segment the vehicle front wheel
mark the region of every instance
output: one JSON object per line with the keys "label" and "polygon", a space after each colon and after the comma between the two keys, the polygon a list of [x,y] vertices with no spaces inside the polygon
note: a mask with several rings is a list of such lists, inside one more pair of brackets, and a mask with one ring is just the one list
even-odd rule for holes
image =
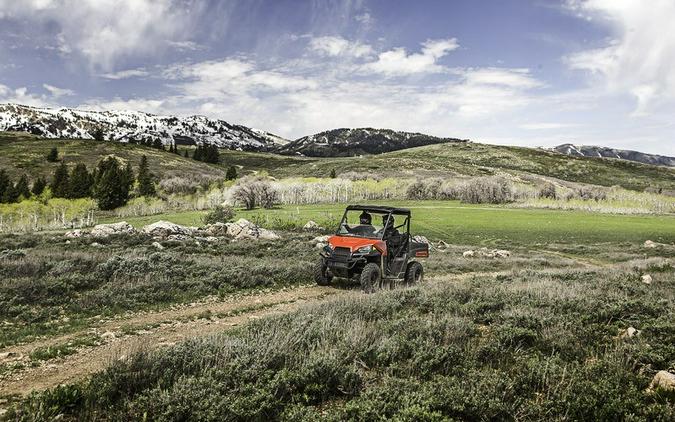
{"label": "vehicle front wheel", "polygon": [[378,265],[374,263],[367,263],[364,267],[361,273],[360,278],[360,284],[363,292],[368,294],[373,293],[379,288],[381,280],[381,274],[380,269]]}
{"label": "vehicle front wheel", "polygon": [[422,265],[418,262],[412,262],[408,264],[405,275],[405,282],[407,286],[413,286],[423,281],[423,277],[424,273]]}
{"label": "vehicle front wheel", "polygon": [[321,286],[325,286],[330,285],[333,277],[328,271],[327,267],[325,264],[323,259],[319,259],[315,265],[313,271],[314,279],[317,284]]}

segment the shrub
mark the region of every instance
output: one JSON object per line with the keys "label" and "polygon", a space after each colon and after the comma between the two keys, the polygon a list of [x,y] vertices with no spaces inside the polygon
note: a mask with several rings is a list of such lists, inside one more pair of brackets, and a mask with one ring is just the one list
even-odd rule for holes
{"label": "shrub", "polygon": [[511,202],[513,199],[512,187],[506,179],[499,177],[484,177],[471,180],[460,187],[459,197],[463,202],[475,204],[488,203],[497,204]]}
{"label": "shrub", "polygon": [[55,147],[53,147],[48,154],[46,158],[48,162],[57,162],[58,160],[58,149]]}
{"label": "shrub", "polygon": [[204,216],[203,219],[204,224],[213,224],[219,222],[223,223],[231,221],[234,217],[235,213],[231,206],[224,206],[218,205]]}
{"label": "shrub", "polygon": [[248,210],[254,209],[258,205],[264,208],[272,208],[278,201],[278,192],[266,178],[259,176],[249,176],[242,179],[233,187],[232,198],[236,202],[241,204]]}
{"label": "shrub", "polygon": [[555,199],[557,198],[556,186],[553,183],[547,182],[540,188],[538,195],[540,198]]}

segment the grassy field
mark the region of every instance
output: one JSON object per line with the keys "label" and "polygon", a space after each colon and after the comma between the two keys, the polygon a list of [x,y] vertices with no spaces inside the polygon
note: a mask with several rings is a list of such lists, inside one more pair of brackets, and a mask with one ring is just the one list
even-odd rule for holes
{"label": "grassy field", "polygon": [[[387,205],[407,207],[413,211],[413,233],[456,244],[473,245],[495,245],[508,246],[512,244],[532,246],[551,243],[588,244],[603,242],[627,242],[640,243],[648,239],[664,243],[675,243],[675,216],[633,216],[601,214],[572,211],[515,209],[495,206],[477,206],[462,204],[456,201],[387,201]],[[310,219],[331,228],[335,227],[344,210],[344,205],[336,204],[288,206],[272,210],[237,211],[237,218],[245,218],[271,228],[301,227]],[[202,212],[186,212],[125,219],[131,224],[138,227],[163,219],[180,224],[195,226],[201,225]]]}
{"label": "grassy field", "polygon": [[58,146],[68,163],[82,161],[91,167],[102,157],[113,153],[125,159],[137,160],[142,153],[149,156],[152,171],[162,178],[181,176],[188,178],[200,175],[223,177],[226,166],[239,165],[241,174],[264,171],[275,177],[328,177],[333,169],[339,174],[352,171],[371,174],[381,177],[397,177],[408,178],[438,176],[442,177],[481,176],[506,173],[518,176],[536,175],[556,178],[567,181],[609,186],[618,185],[629,189],[642,190],[648,187],[658,187],[675,192],[675,169],[641,164],[622,160],[567,156],[539,149],[468,143],[454,143],[426,146],[366,157],[334,158],[305,158],[225,150],[221,151],[221,165],[209,165],[143,146],[85,140],[47,140],[24,134],[0,133],[0,168],[5,168],[14,176],[24,173],[50,175],[57,164],[47,163],[44,158],[52,146]]}

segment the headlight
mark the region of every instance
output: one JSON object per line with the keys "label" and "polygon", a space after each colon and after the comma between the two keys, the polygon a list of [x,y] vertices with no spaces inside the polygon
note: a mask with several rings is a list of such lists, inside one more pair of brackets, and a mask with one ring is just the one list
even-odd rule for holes
{"label": "headlight", "polygon": [[365,254],[369,253],[373,251],[373,246],[371,245],[367,245],[369,246],[365,246],[358,248],[356,252],[361,254]]}

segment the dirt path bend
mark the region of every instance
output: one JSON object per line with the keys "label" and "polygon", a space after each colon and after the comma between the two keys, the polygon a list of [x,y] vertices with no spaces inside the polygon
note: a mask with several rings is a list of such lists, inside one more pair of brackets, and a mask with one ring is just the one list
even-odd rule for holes
{"label": "dirt path bend", "polygon": [[[83,335],[95,336],[102,344],[80,348],[74,354],[41,362],[36,366],[27,365],[22,369],[11,372],[0,377],[0,396],[25,396],[34,391],[41,391],[62,384],[79,381],[96,372],[105,369],[111,362],[139,351],[167,347],[185,339],[221,332],[246,323],[251,320],[274,314],[290,312],[306,304],[319,302],[330,296],[362,295],[357,286],[351,289],[305,285],[277,291],[243,296],[235,296],[216,301],[210,300],[173,307],[162,311],[135,313],[111,320],[103,321],[80,331],[7,348],[0,352],[11,352],[23,355],[25,360],[36,349],[51,346],[62,345]],[[495,276],[509,271],[494,272],[473,272],[454,275],[446,275],[430,278],[427,282],[456,282],[475,276]]]}
{"label": "dirt path bend", "polygon": [[[9,348],[3,351],[19,353],[27,356],[37,348],[62,344],[81,335],[94,331],[103,335],[103,345],[81,348],[74,354],[44,362],[39,365],[14,372],[0,380],[0,396],[16,395],[23,396],[61,384],[74,382],[103,369],[115,360],[138,351],[170,346],[187,338],[206,335],[226,330],[267,315],[289,312],[306,303],[319,301],[328,296],[350,294],[359,294],[359,292],[318,286],[302,286],[269,293],[240,297],[235,300],[216,302],[196,303],[162,311],[142,313],[106,322],[92,329]],[[133,327],[136,334],[125,334]]]}

